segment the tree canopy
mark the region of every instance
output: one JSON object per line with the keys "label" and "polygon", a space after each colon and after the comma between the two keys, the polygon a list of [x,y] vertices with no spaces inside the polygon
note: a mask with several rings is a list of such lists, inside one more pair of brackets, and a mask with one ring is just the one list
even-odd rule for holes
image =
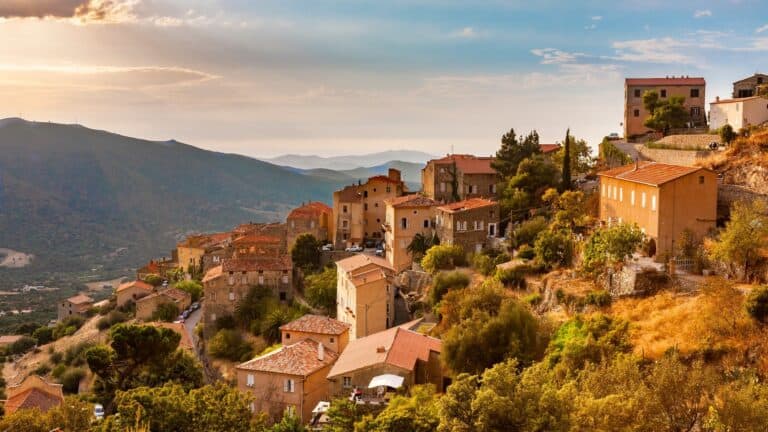
{"label": "tree canopy", "polygon": [[503,180],[515,175],[521,162],[541,152],[539,144],[539,135],[535,130],[524,136],[519,136],[515,133],[514,129],[510,129],[510,131],[504,134],[501,139],[501,147],[496,153],[492,166]]}
{"label": "tree canopy", "polygon": [[291,250],[291,257],[294,265],[297,267],[309,272],[317,270],[320,266],[320,255],[319,251],[321,246],[321,242],[311,234],[306,233],[298,236]]}
{"label": "tree canopy", "polygon": [[643,104],[645,108],[649,113],[649,117],[645,120],[644,125],[656,131],[664,132],[672,128],[683,128],[690,120],[690,114],[684,105],[685,97],[675,96],[667,98],[660,98],[658,92],[654,91],[648,91],[643,94]]}

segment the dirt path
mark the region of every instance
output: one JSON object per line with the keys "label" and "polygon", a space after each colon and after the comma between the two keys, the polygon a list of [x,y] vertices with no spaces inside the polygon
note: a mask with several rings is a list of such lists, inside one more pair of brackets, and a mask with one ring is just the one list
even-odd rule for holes
{"label": "dirt path", "polygon": [[0,261],[0,267],[13,268],[21,268],[25,267],[30,264],[34,256],[30,254],[28,254],[10,249],[0,248],[0,257],[4,257]]}

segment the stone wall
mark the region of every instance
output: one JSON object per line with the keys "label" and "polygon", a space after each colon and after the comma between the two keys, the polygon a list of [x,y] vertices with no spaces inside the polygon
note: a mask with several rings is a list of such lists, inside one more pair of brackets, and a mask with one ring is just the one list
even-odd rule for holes
{"label": "stone wall", "polygon": [[694,166],[702,160],[710,156],[713,152],[704,150],[683,150],[661,149],[648,148],[644,145],[636,145],[635,148],[643,159],[666,164],[688,166]]}

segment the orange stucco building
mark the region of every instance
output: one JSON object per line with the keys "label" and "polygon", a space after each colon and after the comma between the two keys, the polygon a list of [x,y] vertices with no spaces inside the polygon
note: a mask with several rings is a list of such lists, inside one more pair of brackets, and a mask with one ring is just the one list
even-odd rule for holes
{"label": "orange stucco building", "polygon": [[667,77],[665,78],[626,78],[625,85],[624,135],[628,138],[647,133],[652,131],[643,124],[649,116],[649,112],[645,108],[643,104],[643,94],[648,91],[656,91],[662,101],[674,96],[685,98],[684,105],[689,112],[694,126],[706,126],[707,122],[705,106],[705,95],[706,83],[704,78],[698,77]]}

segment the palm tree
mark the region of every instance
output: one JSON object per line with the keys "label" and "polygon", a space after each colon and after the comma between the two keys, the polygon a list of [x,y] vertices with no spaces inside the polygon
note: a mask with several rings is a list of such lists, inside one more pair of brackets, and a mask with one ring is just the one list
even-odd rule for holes
{"label": "palm tree", "polygon": [[430,248],[436,245],[440,245],[439,237],[435,234],[431,236],[426,236],[421,233],[417,233],[413,238],[411,242],[407,248],[407,252],[411,255],[413,259],[417,260],[422,258]]}

